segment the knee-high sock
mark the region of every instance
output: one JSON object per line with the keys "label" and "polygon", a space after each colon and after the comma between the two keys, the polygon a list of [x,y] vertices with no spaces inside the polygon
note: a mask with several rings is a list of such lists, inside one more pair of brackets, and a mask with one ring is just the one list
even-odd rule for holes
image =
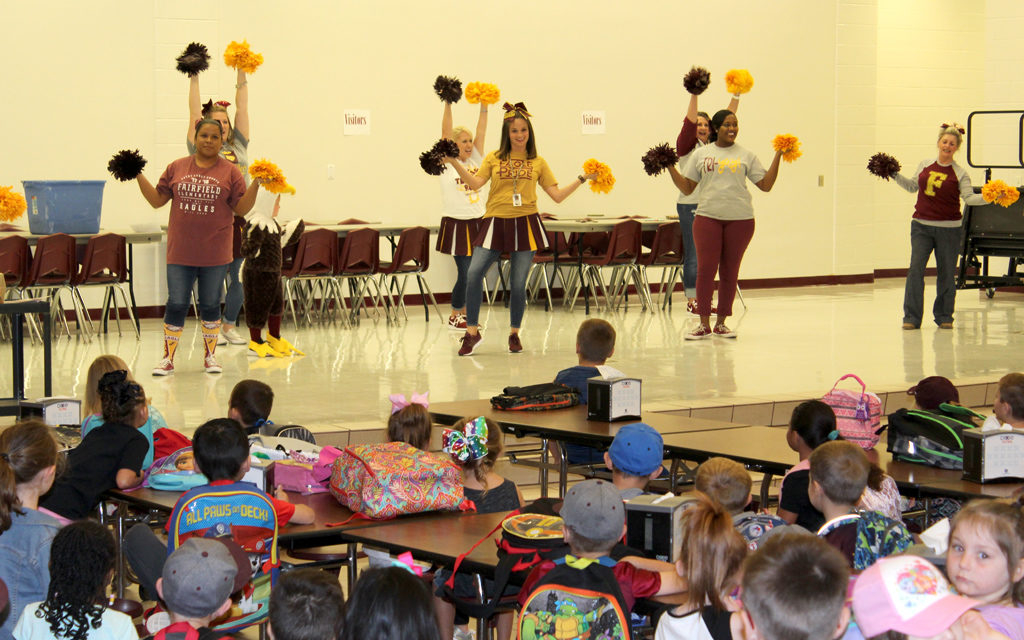
{"label": "knee-high sock", "polygon": [[250,340],[258,344],[263,342],[262,337],[262,328],[254,327],[249,326],[250,336]]}
{"label": "knee-high sock", "polygon": [[183,327],[164,324],[164,335],[165,357],[173,362],[174,357],[180,337],[183,331]]}
{"label": "knee-high sock", "polygon": [[204,342],[206,356],[213,355],[215,351],[220,330],[221,321],[217,320],[212,322],[202,321],[202,331]]}
{"label": "knee-high sock", "polygon": [[276,338],[281,338],[280,334],[282,315],[270,315],[268,319],[268,334]]}

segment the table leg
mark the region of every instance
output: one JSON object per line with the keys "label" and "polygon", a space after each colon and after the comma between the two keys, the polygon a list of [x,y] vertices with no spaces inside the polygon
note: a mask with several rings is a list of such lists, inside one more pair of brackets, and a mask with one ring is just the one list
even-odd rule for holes
{"label": "table leg", "polygon": [[358,543],[350,543],[348,546],[346,566],[348,577],[348,593],[351,593],[355,585],[357,578],[357,563]]}
{"label": "table leg", "polygon": [[16,403],[25,399],[24,388],[24,362],[23,339],[23,330],[24,314],[18,313],[11,316],[12,336],[12,366],[13,396]]}
{"label": "table leg", "polygon": [[[127,282],[132,309],[134,313],[135,322],[137,330],[140,330],[140,322],[133,285],[134,277],[133,254],[133,245],[128,242],[127,249]],[[106,316],[104,319],[104,331],[106,331]]]}
{"label": "table leg", "polygon": [[547,438],[541,437],[541,462],[539,472],[540,487],[541,493],[541,498],[548,498],[548,475],[549,453],[548,449],[549,443]]}
{"label": "table leg", "polygon": [[583,293],[585,301],[585,315],[589,315],[590,311],[589,298],[589,286],[584,279],[583,259],[584,243],[584,233],[578,233],[578,272],[580,280],[580,285],[583,290]]}
{"label": "table leg", "polygon": [[568,461],[567,448],[560,443],[559,450],[559,471],[560,475],[559,480],[559,498],[564,498],[567,490],[567,479]]}
{"label": "table leg", "polygon": [[44,313],[42,318],[43,322],[44,371],[44,397],[48,397],[52,396],[52,358],[51,321],[51,317],[49,313]]}
{"label": "table leg", "polygon": [[[126,506],[122,503],[118,503],[115,512],[114,531],[116,544],[118,550],[116,560],[116,593],[118,598],[124,598],[126,582],[126,565],[123,542],[124,538],[124,523]],[[101,503],[101,508],[104,508],[105,503]]]}
{"label": "table leg", "polygon": [[769,494],[772,478],[772,474],[766,471],[762,476],[762,483],[759,497],[760,501],[760,509],[766,509],[769,498]]}

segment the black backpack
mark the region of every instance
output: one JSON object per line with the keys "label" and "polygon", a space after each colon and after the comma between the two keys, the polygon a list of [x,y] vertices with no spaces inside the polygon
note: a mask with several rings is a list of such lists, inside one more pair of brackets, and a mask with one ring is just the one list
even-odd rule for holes
{"label": "black backpack", "polygon": [[502,393],[491,398],[492,407],[499,410],[518,411],[540,411],[573,407],[580,404],[580,392],[572,387],[558,383],[543,383],[522,387],[505,387]]}
{"label": "black backpack", "polygon": [[569,556],[555,561],[555,566],[538,580],[525,600],[519,619],[517,638],[631,638],[630,614],[613,569],[615,561],[606,556],[599,559],[580,559]]}
{"label": "black backpack", "polygon": [[979,414],[958,405],[941,404],[938,411],[901,409],[888,416],[888,439],[887,450],[892,453],[894,459],[923,464],[944,469],[963,470],[963,444],[962,435],[964,430],[978,427],[973,418],[984,418]]}

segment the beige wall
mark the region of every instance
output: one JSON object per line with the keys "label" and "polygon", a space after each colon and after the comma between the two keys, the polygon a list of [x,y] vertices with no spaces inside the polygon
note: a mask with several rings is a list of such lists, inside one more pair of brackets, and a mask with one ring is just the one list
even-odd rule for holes
{"label": "beige wall", "polygon": [[[638,159],[649,146],[675,138],[687,98],[680,79],[692,63],[709,67],[714,80],[701,105],[710,112],[727,104],[722,75],[732,67],[748,67],[757,82],[740,106],[741,142],[767,162],[773,135],[790,131],[803,141],[804,157],[783,169],[771,194],[754,193],[758,227],[740,277],[761,278],[859,273],[905,265],[908,256],[907,223],[914,197],[869,175],[862,167],[876,149],[893,153],[909,169],[933,152],[934,127],[946,118],[960,119],[1004,88],[998,78],[1011,76],[1013,33],[1023,13],[1015,0],[784,0],[768,3],[742,0],[724,5],[663,0],[627,4],[608,0],[498,3],[351,2],[197,2],[92,0],[4,4],[5,34],[0,40],[8,87],[17,91],[4,101],[0,185],[27,179],[99,179],[112,152],[137,146],[151,162],[146,174],[154,181],[167,162],[184,154],[187,79],[174,70],[174,58],[192,39],[206,43],[215,54],[211,70],[200,76],[204,97],[233,99],[234,76],[219,57],[229,40],[247,38],[267,61],[251,78],[252,157],[268,157],[281,166],[299,191],[282,213],[325,222],[348,217],[413,223],[437,220],[437,183],[418,168],[417,155],[437,138],[441,106],[430,86],[438,73],[497,83],[506,99],[526,102],[533,115],[540,151],[564,183],[577,174],[584,159],[595,157],[610,164],[619,182],[609,196],[582,190],[560,206],[542,199],[542,207],[564,216],[585,213],[672,215],[677,191],[666,177],[649,178]],[[166,211],[152,212],[132,185],[109,181],[104,196],[103,226],[113,229],[138,220],[166,220]],[[162,248],[137,251],[142,305],[163,303]],[[339,113],[347,107],[372,110],[372,136],[343,136]],[[608,120],[606,136],[581,136],[578,120],[582,109],[604,109]],[[438,258],[431,279],[437,291],[448,291],[451,265]],[[476,107],[459,103],[455,122],[472,124]],[[494,108],[487,148],[497,145],[501,116]],[[337,165],[337,180],[327,181],[327,164]]]}

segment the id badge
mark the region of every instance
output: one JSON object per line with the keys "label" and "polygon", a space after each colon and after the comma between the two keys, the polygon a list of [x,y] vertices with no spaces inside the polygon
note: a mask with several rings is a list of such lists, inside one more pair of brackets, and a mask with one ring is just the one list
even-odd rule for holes
{"label": "id badge", "polygon": [[518,207],[522,206],[522,201],[521,194],[515,192],[512,197],[512,204],[514,207]]}

